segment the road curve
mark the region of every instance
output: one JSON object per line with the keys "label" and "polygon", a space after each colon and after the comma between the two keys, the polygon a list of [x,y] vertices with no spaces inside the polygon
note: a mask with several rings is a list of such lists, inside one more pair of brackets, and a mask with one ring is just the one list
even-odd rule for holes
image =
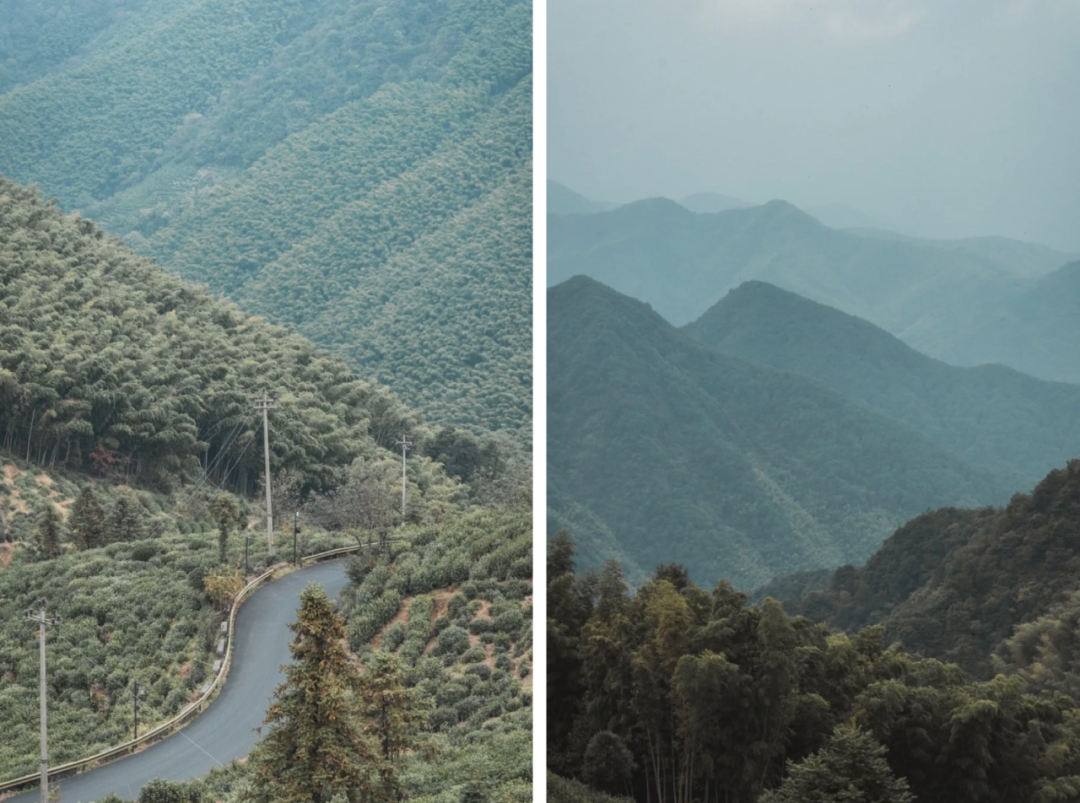
{"label": "road curve", "polygon": [[[309,581],[321,584],[333,600],[346,582],[343,561],[334,560],[294,572],[257,590],[241,607],[237,615],[232,664],[221,693],[203,714],[178,732],[136,754],[85,773],[50,783],[50,791],[57,784],[61,803],[90,803],[112,793],[133,801],[145,783],[157,777],[177,781],[202,776],[212,768],[247,755],[259,738],[255,730],[261,723],[274,690],[284,679],[279,667],[292,659],[288,647],[293,635],[286,626],[296,618],[300,593]],[[32,803],[41,797],[37,786],[3,803]]]}

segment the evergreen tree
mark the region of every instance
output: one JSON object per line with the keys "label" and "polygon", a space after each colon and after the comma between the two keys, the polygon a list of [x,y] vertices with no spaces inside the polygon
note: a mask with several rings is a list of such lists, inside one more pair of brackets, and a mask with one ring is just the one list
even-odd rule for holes
{"label": "evergreen tree", "polygon": [[310,584],[302,593],[297,622],[289,626],[296,635],[290,647],[294,662],[286,668],[286,682],[278,687],[264,723],[271,728],[253,756],[256,800],[283,803],[327,803],[340,793],[351,803],[380,799],[388,769],[375,748],[371,745],[354,713],[353,695],[361,686],[359,674],[344,649],[345,626],[322,587]]}
{"label": "evergreen tree", "polygon": [[83,488],[72,507],[69,523],[76,536],[79,547],[83,549],[90,549],[105,545],[107,528],[105,512],[89,485]]}
{"label": "evergreen tree", "polygon": [[214,497],[209,506],[210,514],[219,530],[219,563],[225,563],[228,537],[230,530],[240,519],[239,507],[235,497],[231,493],[221,492]]}
{"label": "evergreen tree", "polygon": [[62,551],[61,535],[62,519],[59,512],[55,506],[48,503],[44,510],[37,520],[34,533],[35,544],[40,553],[47,558],[54,558],[59,556]]}
{"label": "evergreen tree", "polygon": [[911,803],[915,800],[905,779],[895,777],[884,757],[885,749],[867,732],[855,729],[837,729],[829,743],[821,750],[799,763],[790,766],[788,776],[778,789],[766,793],[761,799],[761,803],[832,803],[843,800],[847,803]]}
{"label": "evergreen tree", "polygon": [[418,745],[419,733],[426,721],[426,713],[415,689],[406,689],[402,671],[396,657],[391,653],[377,652],[372,655],[360,680],[360,695],[363,717],[366,721],[365,732],[374,738],[382,755],[383,762],[381,782],[383,794],[390,799],[397,799],[400,791],[395,769],[404,752]]}
{"label": "evergreen tree", "polygon": [[635,763],[631,752],[620,737],[610,731],[599,731],[590,740],[583,759],[582,774],[585,780],[594,787],[613,794],[629,794],[629,781],[635,768]]}
{"label": "evergreen tree", "polygon": [[145,532],[142,517],[141,505],[133,490],[127,488],[117,488],[116,497],[108,522],[109,540],[114,542],[118,541],[127,542],[138,540],[144,537]]}

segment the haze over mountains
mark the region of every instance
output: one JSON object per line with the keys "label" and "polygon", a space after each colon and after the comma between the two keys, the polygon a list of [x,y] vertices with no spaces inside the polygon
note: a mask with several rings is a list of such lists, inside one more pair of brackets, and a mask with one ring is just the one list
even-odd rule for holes
{"label": "haze over mountains", "polygon": [[873,324],[763,282],[751,281],[733,290],[683,331],[699,342],[722,353],[817,379],[850,401],[903,423],[965,459],[996,470],[1021,472],[1029,486],[1080,453],[1080,385],[1040,381],[999,364],[960,369],[923,355]]}
{"label": "haze over mountains", "polygon": [[623,560],[631,577],[639,577],[660,562],[683,562],[694,577],[710,585],[723,576],[744,587],[783,571],[783,566],[833,566],[867,557],[901,521],[931,506],[1002,504],[1022,482],[1020,473],[978,467],[896,420],[853,403],[816,381],[725,355],[697,343],[644,304],[583,276],[549,289],[549,497],[553,529],[567,526],[580,546],[584,564],[595,566],[612,555]]}
{"label": "haze over mountains", "polygon": [[61,3],[17,0],[5,7],[0,90],[0,172],[58,198],[63,209],[77,209],[174,273],[235,299],[245,309],[294,328],[345,358],[354,369],[393,388],[431,420],[486,429],[511,429],[527,439],[531,414],[531,6],[514,0],[414,3],[403,0],[342,4],[321,0],[168,0],[160,4],[104,2],[73,12]]}
{"label": "haze over mountains", "polygon": [[[668,199],[652,198],[600,213],[550,216],[548,227],[548,278],[551,285],[578,274],[591,276],[615,289],[651,303],[667,320],[679,326],[697,318],[732,288],[750,279],[762,280],[865,319],[892,333],[920,351],[958,366],[998,361],[1044,379],[1080,382],[1080,356],[1066,346],[1080,329],[1080,317],[1068,313],[1080,303],[1080,292],[1069,279],[1070,269],[1061,267],[1073,257],[1036,245],[991,238],[941,242],[917,240],[896,235],[834,230],[784,201],[710,214],[696,214]],[[1032,275],[1059,260],[1060,275]]]}

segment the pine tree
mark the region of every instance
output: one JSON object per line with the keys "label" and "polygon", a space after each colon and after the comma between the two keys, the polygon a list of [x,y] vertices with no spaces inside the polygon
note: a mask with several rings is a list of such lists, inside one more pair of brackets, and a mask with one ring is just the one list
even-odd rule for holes
{"label": "pine tree", "polygon": [[366,733],[374,738],[382,755],[384,765],[381,779],[382,793],[389,799],[398,799],[399,786],[394,768],[404,752],[419,745],[419,729],[426,723],[426,711],[415,690],[406,688],[402,671],[395,655],[376,651],[367,663],[359,688]]}
{"label": "pine tree", "polygon": [[210,504],[209,509],[210,514],[219,529],[219,563],[225,563],[228,537],[230,529],[239,521],[240,517],[239,507],[235,498],[231,493],[223,492],[216,495]]}
{"label": "pine tree", "polygon": [[105,511],[88,485],[83,488],[72,507],[69,523],[77,538],[79,547],[83,549],[90,549],[105,545],[107,528]]}
{"label": "pine tree", "polygon": [[144,530],[141,507],[138,498],[130,488],[118,488],[116,492],[116,500],[108,520],[109,541],[128,542],[138,540],[144,537]]}
{"label": "pine tree", "polygon": [[290,647],[294,662],[286,668],[286,681],[276,691],[264,724],[271,727],[253,757],[256,799],[276,803],[327,803],[340,793],[350,802],[380,800],[387,768],[376,749],[372,746],[355,714],[355,694],[360,688],[360,676],[344,649],[345,626],[321,586],[310,584],[302,593],[297,622],[289,626],[296,635]]}
{"label": "pine tree", "polygon": [[38,519],[35,527],[34,536],[35,544],[40,553],[49,558],[58,557],[62,552],[61,533],[62,519],[58,510],[54,505],[48,504]]}

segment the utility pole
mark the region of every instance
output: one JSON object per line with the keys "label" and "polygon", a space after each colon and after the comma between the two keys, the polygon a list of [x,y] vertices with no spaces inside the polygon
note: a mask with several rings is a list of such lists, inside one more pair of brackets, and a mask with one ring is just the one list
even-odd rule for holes
{"label": "utility pole", "polygon": [[244,565],[245,567],[245,578],[250,574],[248,557],[249,553],[250,535],[246,533],[245,538]]}
{"label": "utility pole", "polygon": [[41,772],[40,779],[41,803],[49,803],[48,777],[47,736],[46,672],[46,626],[59,625],[59,618],[49,619],[45,617],[46,601],[43,597],[36,603],[37,611],[32,608],[25,612],[27,618],[39,624],[39,662],[40,666],[39,681],[40,711],[40,760]]}
{"label": "utility pole", "polygon": [[274,556],[273,524],[272,513],[269,440],[268,429],[268,410],[276,408],[276,400],[268,397],[265,388],[261,398],[256,396],[253,400],[256,409],[262,411],[264,427],[265,482],[266,493],[267,523],[268,553],[270,557]]}
{"label": "utility pole", "polygon": [[298,525],[298,510],[294,512],[294,529],[293,536],[294,534],[293,545],[293,561],[294,565],[297,565],[297,547]]}
{"label": "utility pole", "polygon": [[402,523],[404,523],[406,510],[406,454],[407,450],[413,443],[407,440],[407,436],[403,434],[402,439],[396,444],[402,446],[402,498],[401,507]]}
{"label": "utility pole", "polygon": [[134,739],[138,739],[138,718],[137,714],[138,708],[138,701],[140,693],[140,688],[137,680],[134,685]]}

